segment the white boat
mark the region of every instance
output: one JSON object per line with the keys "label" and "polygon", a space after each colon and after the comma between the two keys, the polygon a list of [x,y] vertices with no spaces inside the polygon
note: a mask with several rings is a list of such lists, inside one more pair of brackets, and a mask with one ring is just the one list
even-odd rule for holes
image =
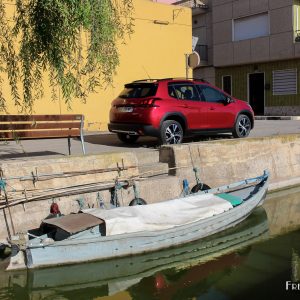
{"label": "white boat", "polygon": [[[53,297],[67,293],[88,295],[92,294],[98,297],[112,295],[134,286],[144,278],[148,278],[157,274],[169,274],[170,269],[177,273],[192,273],[196,281],[201,282],[218,264],[218,270],[222,271],[225,264],[227,273],[228,268],[235,267],[248,257],[249,246],[269,238],[268,219],[265,211],[262,207],[255,210],[247,219],[237,226],[195,242],[165,250],[140,255],[101,261],[48,268],[40,268],[8,272],[3,272],[5,264],[2,269],[0,261],[0,295],[5,293],[5,288],[11,286],[20,293],[30,299]],[[197,269],[195,277],[195,268]]]}
{"label": "white boat", "polygon": [[19,250],[12,255],[8,269],[32,268],[53,266],[99,260],[104,260],[146,253],[177,246],[201,239],[234,226],[249,216],[254,209],[263,203],[267,192],[269,175],[266,170],[262,176],[248,179],[225,186],[204,191],[184,197],[153,204],[127,207],[120,207],[109,210],[97,209],[84,210],[77,214],[72,214],[58,218],[48,219],[43,221],[40,235],[34,235],[29,232],[29,239],[25,236],[15,237],[12,242],[13,248]]}

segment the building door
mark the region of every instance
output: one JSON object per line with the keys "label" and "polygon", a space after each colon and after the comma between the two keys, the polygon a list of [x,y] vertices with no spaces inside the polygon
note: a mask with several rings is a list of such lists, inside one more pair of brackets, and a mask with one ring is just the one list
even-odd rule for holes
{"label": "building door", "polygon": [[256,116],[257,115],[264,115],[265,94],[264,87],[265,83],[264,82],[264,73],[252,73],[254,74],[249,74],[248,80],[249,94],[249,102]]}

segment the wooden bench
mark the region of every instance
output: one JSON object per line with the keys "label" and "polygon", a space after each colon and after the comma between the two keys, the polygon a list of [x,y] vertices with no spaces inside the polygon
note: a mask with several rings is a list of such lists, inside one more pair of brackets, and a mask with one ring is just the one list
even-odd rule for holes
{"label": "wooden bench", "polygon": [[68,138],[68,144],[69,156],[71,153],[71,137],[79,137],[81,141],[83,155],[85,153],[84,138],[83,134],[84,116],[80,114],[66,114],[64,115],[0,115],[0,140],[8,140],[31,139],[60,138]]}

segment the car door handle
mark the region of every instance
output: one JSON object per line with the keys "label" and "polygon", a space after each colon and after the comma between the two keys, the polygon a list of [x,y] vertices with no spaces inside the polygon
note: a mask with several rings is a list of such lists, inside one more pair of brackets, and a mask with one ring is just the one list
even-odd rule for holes
{"label": "car door handle", "polygon": [[183,105],[179,105],[179,107],[188,108],[190,107],[186,104],[181,104]]}
{"label": "car door handle", "polygon": [[215,110],[215,108],[214,107],[210,107],[210,110]]}

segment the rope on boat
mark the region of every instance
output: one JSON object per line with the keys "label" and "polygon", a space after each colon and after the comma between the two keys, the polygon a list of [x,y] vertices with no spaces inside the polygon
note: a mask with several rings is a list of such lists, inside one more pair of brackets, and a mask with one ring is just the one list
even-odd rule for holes
{"label": "rope on boat", "polygon": [[0,181],[0,191],[4,191],[6,189],[6,185],[7,185],[5,180],[1,178]]}
{"label": "rope on boat", "polygon": [[[200,179],[199,174],[199,168],[196,167],[194,163],[193,157],[191,152],[191,148],[190,145],[188,145],[189,151],[190,156],[193,169],[194,175],[195,175],[196,185],[200,185],[201,186],[200,189],[201,191],[203,188],[203,183]],[[199,156],[200,158],[199,147],[198,149]]]}
{"label": "rope on boat", "polygon": [[[13,206],[24,203],[34,201],[38,201],[47,200],[50,198],[56,198],[64,196],[72,196],[81,194],[97,192],[105,190],[109,190],[115,186],[115,182],[107,181],[103,183],[95,183],[83,184],[74,186],[70,186],[62,188],[58,188],[50,189],[46,193],[42,194],[41,192],[37,191],[37,193],[31,195],[31,198],[27,193],[27,197],[25,199],[24,197],[9,201],[9,203],[4,202],[0,203],[0,209],[4,209],[8,207]],[[131,180],[119,178],[119,184],[124,187],[128,187]],[[248,181],[248,184],[253,185],[257,183],[261,179],[259,177]],[[144,178],[135,178],[136,182],[137,180],[142,181],[147,179]],[[246,183],[245,182],[241,182],[240,186],[242,186]]]}
{"label": "rope on boat", "polygon": [[133,186],[132,184],[134,193],[134,198],[137,199],[139,198],[139,193],[140,195],[139,190],[139,189],[134,180],[133,182]]}
{"label": "rope on boat", "polygon": [[[0,200],[0,209],[2,209],[9,206],[13,206],[18,204],[27,202],[36,201],[46,200],[50,198],[55,198],[65,196],[69,196],[81,194],[89,192],[97,192],[103,190],[109,190],[115,186],[115,181],[109,180],[101,183],[95,182],[73,186],[69,186],[62,188],[38,189],[40,188],[32,189],[26,189],[25,196],[24,196],[24,190],[15,190],[9,192],[15,192],[22,193],[22,196],[19,198],[14,198],[10,200],[8,205]],[[133,185],[133,181],[143,181],[153,176],[147,177],[142,177],[148,173],[153,173],[153,171],[147,171],[138,175],[134,175],[129,178],[118,178],[119,183],[124,187]],[[186,168],[190,168],[190,165],[168,168],[171,170]],[[159,173],[156,175],[161,175],[161,172],[165,172],[165,168],[164,170],[155,170]]]}
{"label": "rope on boat", "polygon": [[85,205],[85,202],[83,198],[82,197],[78,199],[76,199],[76,200],[79,206],[80,210],[84,209]]}
{"label": "rope on boat", "polygon": [[118,181],[118,177],[115,181],[115,184],[113,188],[111,188],[111,203],[113,206],[114,207],[119,207],[120,205],[119,201],[118,192],[121,188],[122,190],[123,185]]}
{"label": "rope on boat", "polygon": [[[5,200],[5,207],[9,208],[8,209],[10,220],[11,227],[13,235],[15,235],[15,230],[12,216],[11,211],[9,205],[7,193],[6,188],[6,181],[3,179],[2,174],[3,174],[1,169],[0,184],[0,194],[3,190],[4,194]],[[3,213],[6,227],[9,239],[11,239],[11,234],[6,215],[5,209],[3,209]]]}
{"label": "rope on boat", "polygon": [[31,172],[30,176],[21,176],[5,177],[5,180],[14,180],[18,179],[21,181],[33,181],[33,182],[49,180],[59,178],[65,178],[84,175],[97,174],[97,173],[116,172],[124,171],[130,169],[136,168],[139,166],[130,166],[126,167],[117,167],[113,168],[97,169],[82,171],[75,171],[58,173],[50,174],[38,174],[36,169],[35,173]]}
{"label": "rope on boat", "polygon": [[[71,186],[46,189],[26,189],[24,198],[24,190],[17,191],[15,190],[10,192],[14,192],[23,193],[17,199],[15,196],[11,197],[8,204],[5,199],[0,200],[0,209],[28,202],[46,200],[50,198],[55,198],[65,196],[70,196],[82,194],[87,193],[97,192],[105,190],[109,190],[115,186],[115,182],[111,180],[106,180],[108,181],[86,183],[86,184],[75,185]],[[148,179],[153,176],[154,171],[158,175],[160,175],[164,172],[165,174],[165,169],[163,170],[147,171],[130,177],[124,178],[118,178],[119,183],[124,187],[133,185],[133,181],[143,181]],[[191,164],[168,168],[168,170],[173,170],[186,168],[190,168]],[[148,173],[152,173],[152,176],[144,177]],[[1,179],[4,180],[4,178]]]}
{"label": "rope on boat", "polygon": [[96,198],[100,208],[102,209],[106,209],[106,208],[103,197],[102,196],[100,193],[101,192],[97,192],[97,196]]}

